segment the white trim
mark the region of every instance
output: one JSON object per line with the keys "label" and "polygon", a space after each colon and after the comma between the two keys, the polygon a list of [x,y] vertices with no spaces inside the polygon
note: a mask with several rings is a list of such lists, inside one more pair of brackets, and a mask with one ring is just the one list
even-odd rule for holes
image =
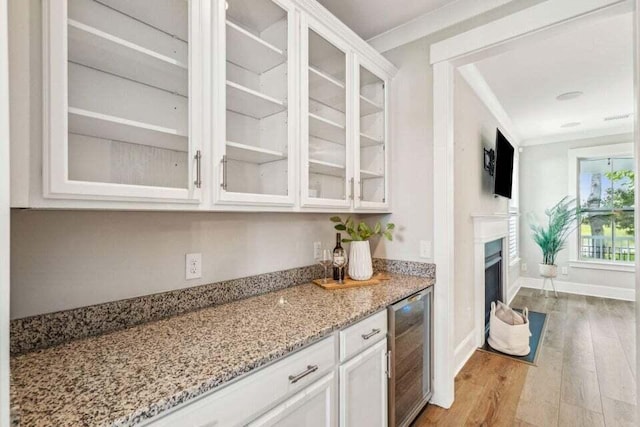
{"label": "white trim", "polygon": [[[573,198],[577,198],[578,194],[578,159],[619,156],[633,156],[633,143],[620,143],[606,144],[595,146],[581,148],[569,149],[567,153],[568,169],[568,183],[567,194]],[[579,235],[576,229],[569,237],[567,247],[570,257],[576,265],[570,265],[573,267],[588,268],[577,264],[586,262],[578,259],[578,243]]]}
{"label": "white trim", "polygon": [[475,336],[474,331],[471,331],[461,342],[456,348],[454,354],[455,366],[455,372],[456,377],[460,371],[475,352],[477,348],[475,344]]}
{"label": "white trim", "polygon": [[600,138],[614,135],[625,134],[632,134],[633,130],[633,125],[630,123],[608,128],[587,130],[575,132],[550,135],[537,138],[526,139],[521,142],[521,146],[525,147],[571,141],[583,139],[596,138]]}
{"label": "white trim", "polygon": [[505,298],[507,305],[511,305],[511,303],[522,287],[522,277],[518,277],[507,289],[506,294],[506,298]]}
{"label": "white trim", "polygon": [[[461,58],[467,55],[499,46],[507,42],[519,43],[524,36],[529,36],[554,27],[560,28],[562,24],[578,21],[586,16],[617,5],[624,5],[629,9],[631,2],[624,0],[583,0],[577,1],[555,0],[548,0],[543,2],[453,37],[431,45],[430,59],[432,64]],[[466,63],[474,62],[467,59]]]}
{"label": "white trim", "polygon": [[515,127],[510,117],[489,85],[475,64],[468,64],[457,69],[461,75],[469,85],[476,95],[495,118],[500,126],[502,131],[511,143],[515,144],[517,149],[520,145],[520,138],[515,131]]}
{"label": "white trim", "polygon": [[447,408],[452,404],[454,397],[454,365],[452,341],[454,317],[453,312],[454,305],[453,296],[454,272],[452,260],[456,257],[453,243],[454,229],[454,156],[453,143],[454,121],[454,66],[462,66],[480,59],[539,40],[571,26],[622,11],[630,8],[632,1],[592,0],[569,2],[562,0],[549,0],[470,31],[435,44],[431,46],[430,60],[433,65],[433,98],[434,176],[438,177],[439,183],[434,190],[434,259],[438,267],[434,309],[435,319],[434,345],[436,350],[434,358],[434,396],[432,403]]}
{"label": "white trim", "polygon": [[408,22],[377,35],[367,40],[368,43],[380,52],[385,52],[397,47],[422,38],[489,11],[496,8],[512,2],[514,0],[459,0],[447,4],[437,9],[417,17]]}
{"label": "white trim", "polygon": [[[636,289],[628,288],[615,287],[587,284],[572,282],[558,281],[554,279],[555,286],[558,292],[614,299],[630,301],[635,301]],[[521,287],[539,290],[542,288],[543,280],[542,278],[521,277]]]}
{"label": "white trim", "polygon": [[9,343],[10,277],[9,272],[10,264],[9,260],[10,254],[10,219],[9,155],[9,97],[8,74],[9,67],[8,60],[8,35],[7,0],[0,0],[0,427],[6,427],[10,426],[9,367]]}
{"label": "white trim", "polygon": [[433,66],[434,83],[433,88],[434,109],[433,113],[434,149],[433,175],[442,181],[434,187],[434,262],[438,267],[434,292],[434,393],[431,402],[444,408],[449,408],[454,400],[454,386],[455,370],[453,365],[454,357],[454,295],[453,291],[454,277],[454,140],[453,129],[454,112],[453,107],[454,85],[454,69],[450,63],[444,62]]}
{"label": "white trim", "polygon": [[635,263],[621,263],[605,262],[593,261],[573,260],[569,261],[569,266],[573,268],[589,269],[614,271],[635,273]]}

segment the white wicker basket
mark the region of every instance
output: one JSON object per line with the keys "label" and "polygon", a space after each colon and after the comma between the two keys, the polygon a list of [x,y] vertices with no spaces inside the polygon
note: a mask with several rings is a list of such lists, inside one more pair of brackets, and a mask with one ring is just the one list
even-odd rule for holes
{"label": "white wicker basket", "polygon": [[524,309],[522,315],[499,301],[497,308],[495,302],[491,302],[490,328],[488,342],[492,348],[503,353],[518,356],[524,356],[530,353],[529,339],[531,335],[528,317],[528,308]]}

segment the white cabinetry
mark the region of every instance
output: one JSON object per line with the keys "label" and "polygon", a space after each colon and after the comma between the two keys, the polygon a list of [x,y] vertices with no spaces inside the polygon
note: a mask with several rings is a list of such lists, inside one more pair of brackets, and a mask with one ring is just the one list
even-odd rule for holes
{"label": "white cabinetry", "polygon": [[354,427],[362,426],[375,427],[382,427],[387,425],[387,348],[386,341],[384,339],[372,347],[340,366],[340,426],[345,427],[349,426]]}
{"label": "white cabinetry", "polygon": [[276,426],[283,427],[329,427],[335,425],[335,378],[333,372],[319,381],[302,391],[249,424],[250,427]]}
{"label": "white cabinetry", "polygon": [[199,203],[202,178],[199,162],[205,124],[201,115],[205,95],[203,90],[203,65],[207,60],[209,51],[204,34],[207,22],[203,8],[206,0],[144,2],[77,0],[62,1],[45,0],[43,4],[44,74],[43,197],[112,200],[165,201]]}
{"label": "white cabinetry", "polygon": [[[42,134],[42,138],[12,138],[12,207],[46,208],[283,211],[319,212],[389,211],[388,102],[389,82],[396,70],[394,66],[314,0],[42,0],[42,40],[34,40],[28,29],[40,17],[39,2],[29,2],[27,14],[17,14],[12,36],[16,46],[30,46],[31,52],[13,48],[11,82],[14,94],[34,92],[35,96],[12,96],[17,110],[29,113],[12,117],[12,131],[18,136]],[[33,88],[42,66],[42,118],[39,114],[39,92]],[[33,59],[43,52],[42,62]]]}

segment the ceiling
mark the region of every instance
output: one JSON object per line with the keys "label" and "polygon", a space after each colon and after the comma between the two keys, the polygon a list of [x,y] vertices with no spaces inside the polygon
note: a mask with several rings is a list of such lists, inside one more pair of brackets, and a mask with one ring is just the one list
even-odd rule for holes
{"label": "ceiling", "polygon": [[419,16],[430,12],[456,0],[318,0],[319,2],[365,40],[401,25]]}
{"label": "ceiling", "polygon": [[[512,130],[525,145],[571,139],[576,136],[585,137],[627,132],[632,130],[633,117],[618,120],[604,121],[605,117],[625,115],[633,112],[633,38],[632,13],[604,18],[575,27],[551,38],[483,60],[475,64],[480,73],[506,112],[514,126]],[[562,101],[555,100],[558,95],[574,91],[582,91],[583,95],[573,99]],[[573,123],[580,123],[571,127],[562,127],[562,124]]]}

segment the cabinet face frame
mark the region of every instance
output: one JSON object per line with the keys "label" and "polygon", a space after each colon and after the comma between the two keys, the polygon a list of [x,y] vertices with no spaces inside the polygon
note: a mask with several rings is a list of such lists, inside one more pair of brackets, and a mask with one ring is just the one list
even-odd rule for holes
{"label": "cabinet face frame", "polygon": [[299,105],[298,54],[299,28],[299,14],[290,0],[270,0],[287,13],[287,157],[287,182],[288,188],[287,195],[276,195],[253,193],[246,193],[227,191],[222,187],[225,182],[223,161],[227,152],[227,128],[226,124],[227,108],[226,97],[227,91],[226,18],[225,0],[213,0],[214,4],[213,21],[213,51],[226,53],[213,56],[212,128],[212,149],[213,155],[209,166],[212,171],[212,189],[213,203],[219,205],[294,206],[297,202],[297,145]]}
{"label": "cabinet face frame", "polygon": [[354,99],[359,101],[360,97],[360,67],[364,68],[372,74],[376,76],[382,81],[384,86],[383,95],[383,132],[384,144],[383,142],[384,162],[384,202],[363,201],[361,191],[362,187],[361,164],[360,110],[360,102],[354,102],[355,116],[353,130],[354,150],[354,156],[355,196],[354,205],[357,210],[386,210],[390,208],[390,202],[389,185],[390,179],[389,170],[390,154],[389,138],[390,134],[389,129],[389,79],[383,76],[386,74],[377,66],[356,53],[353,67],[354,85],[356,93]]}
{"label": "cabinet face frame", "polygon": [[[303,14],[301,18],[300,45],[300,61],[301,65],[300,82],[300,165],[300,190],[302,207],[315,207],[338,208],[342,210],[348,210],[352,207],[355,196],[355,189],[353,169],[353,136],[352,131],[353,127],[353,51],[327,27],[312,17]],[[313,31],[345,54],[345,161],[345,174],[344,187],[346,196],[344,200],[309,197],[309,147],[310,143],[309,126],[309,31]]]}
{"label": "cabinet face frame", "polygon": [[[69,170],[68,119],[68,0],[43,0],[43,166],[43,194],[44,198],[125,201],[187,203],[197,205],[202,201],[202,189],[195,186],[196,161],[194,156],[198,150],[202,150],[203,131],[206,121],[202,114],[203,105],[206,101],[204,86],[204,65],[210,59],[211,50],[204,35],[209,31],[210,23],[208,5],[210,0],[189,0],[189,65],[188,74],[189,78],[188,147],[187,188],[175,188],[69,180],[68,175]],[[205,186],[207,181],[202,174],[202,181]]]}

